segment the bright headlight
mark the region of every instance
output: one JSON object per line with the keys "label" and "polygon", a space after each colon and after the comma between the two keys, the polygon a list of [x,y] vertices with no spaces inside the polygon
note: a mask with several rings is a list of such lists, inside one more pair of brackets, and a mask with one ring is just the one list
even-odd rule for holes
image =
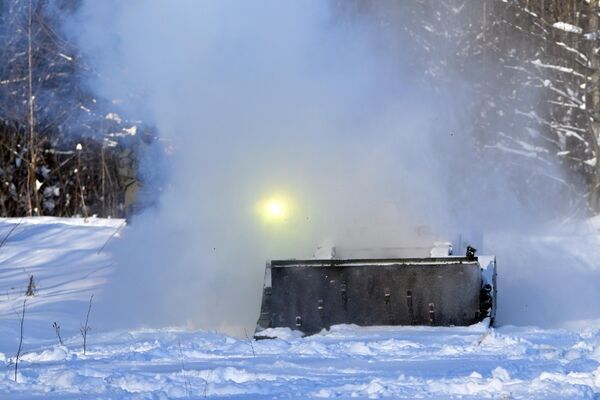
{"label": "bright headlight", "polygon": [[274,218],[279,218],[284,216],[285,212],[285,208],[282,202],[274,200],[270,201],[267,205],[267,210],[266,210],[269,215]]}
{"label": "bright headlight", "polygon": [[262,202],[259,208],[260,213],[263,219],[267,222],[274,222],[281,221],[285,219],[289,216],[290,208],[289,203],[282,198],[278,197],[274,197],[266,200]]}

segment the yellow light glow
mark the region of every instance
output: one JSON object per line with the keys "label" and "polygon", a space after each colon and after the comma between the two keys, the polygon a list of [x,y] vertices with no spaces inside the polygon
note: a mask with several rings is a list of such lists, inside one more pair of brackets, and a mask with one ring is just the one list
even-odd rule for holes
{"label": "yellow light glow", "polygon": [[265,199],[259,203],[258,207],[258,211],[264,221],[268,223],[276,223],[281,222],[285,220],[289,217],[291,207],[290,202],[286,200],[280,196],[272,197]]}
{"label": "yellow light glow", "polygon": [[270,216],[275,217],[273,218],[283,217],[285,213],[285,209],[283,204],[280,202],[273,200],[275,201],[270,201],[267,205],[267,210]]}

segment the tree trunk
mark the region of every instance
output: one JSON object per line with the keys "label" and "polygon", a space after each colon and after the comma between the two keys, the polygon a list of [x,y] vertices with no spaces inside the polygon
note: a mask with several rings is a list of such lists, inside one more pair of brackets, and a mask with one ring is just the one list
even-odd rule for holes
{"label": "tree trunk", "polygon": [[28,215],[31,216],[34,214],[41,215],[41,209],[38,191],[36,175],[36,166],[37,158],[36,145],[34,111],[33,80],[33,70],[32,37],[33,11],[32,0],[29,0],[28,21],[28,106],[29,143],[29,155],[30,155],[28,171],[28,188],[27,203]]}

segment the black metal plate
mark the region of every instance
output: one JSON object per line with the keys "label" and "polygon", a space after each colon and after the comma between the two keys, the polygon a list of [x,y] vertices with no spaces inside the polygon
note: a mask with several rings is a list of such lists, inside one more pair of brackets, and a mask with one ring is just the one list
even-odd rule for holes
{"label": "black metal plate", "polygon": [[271,287],[265,290],[259,324],[263,327],[287,327],[300,330],[307,334],[315,333],[334,324],[352,323],[365,326],[372,325],[434,325],[438,326],[469,325],[479,321],[479,300],[481,285],[480,265],[476,262],[437,263],[433,264],[420,262],[408,263],[406,259],[402,263],[381,265],[370,259],[361,264],[355,259],[350,263],[331,265],[315,263],[304,265],[300,262],[280,264],[273,263],[271,267]]}

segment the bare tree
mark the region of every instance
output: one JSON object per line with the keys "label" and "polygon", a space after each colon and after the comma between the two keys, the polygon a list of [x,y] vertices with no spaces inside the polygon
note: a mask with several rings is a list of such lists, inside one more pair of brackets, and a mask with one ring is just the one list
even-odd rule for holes
{"label": "bare tree", "polygon": [[29,140],[29,149],[28,188],[27,192],[28,204],[28,215],[39,214],[41,211],[36,174],[37,148],[35,129],[34,102],[33,89],[33,54],[32,50],[33,32],[33,5],[32,0],[29,0],[28,9],[27,39],[28,47],[27,53],[28,65],[27,71],[28,73],[28,82],[27,86],[28,92],[28,118]]}
{"label": "bare tree", "polygon": [[[462,110],[471,120],[466,132],[475,144],[474,149],[483,158],[492,153],[499,158],[510,155],[510,163],[498,163],[496,168],[508,177],[510,182],[526,183],[514,191],[553,188],[563,207],[556,213],[588,211],[600,213],[600,127],[600,64],[598,24],[598,0],[585,1],[563,0],[416,0],[412,2],[379,2],[371,0],[356,0],[352,2],[339,2],[342,11],[352,10],[360,17],[384,21],[376,29],[390,42],[389,54],[411,53],[411,59],[402,61],[417,64],[425,84],[438,90],[457,77],[470,85],[474,101]],[[559,164],[563,170],[547,168]],[[522,170],[528,170],[528,176],[523,178]],[[359,5],[352,9],[347,3]]]}
{"label": "bare tree", "polygon": [[590,200],[591,206],[593,210],[600,213],[600,110],[600,36],[599,15],[600,9],[598,0],[591,0],[587,2],[587,24],[584,37],[587,43],[587,56],[589,60],[590,75],[586,83],[590,87],[586,92],[586,103],[589,116],[591,137],[594,139],[591,142],[595,155],[593,166],[594,168],[594,177],[592,181]]}
{"label": "bare tree", "polygon": [[86,323],[81,325],[80,330],[83,340],[83,351],[84,355],[86,354],[87,346],[87,336],[91,328],[88,326],[89,318],[92,306],[92,301],[94,296],[93,293],[90,297],[89,303],[86,316],[85,322]]}
{"label": "bare tree", "polygon": [[26,308],[27,297],[25,297],[23,301],[22,310],[20,316],[20,332],[18,349],[15,358],[14,381],[17,382],[18,380],[18,367],[22,349],[24,329],[25,312]]}
{"label": "bare tree", "polygon": [[118,115],[111,101],[94,96],[82,83],[89,77],[95,76],[93,67],[86,65],[77,48],[65,38],[60,29],[62,23],[77,6],[78,2],[69,0],[5,0],[5,6],[0,9],[0,57],[3,61],[0,65],[0,178],[0,215],[7,216],[39,215],[76,216],[96,215],[119,217],[126,216],[133,208],[133,202],[130,195],[138,185],[138,153],[149,147],[155,134],[138,121],[130,122]]}
{"label": "bare tree", "polygon": [[20,328],[19,343],[15,358],[14,379],[16,383],[18,379],[18,367],[23,345],[24,327],[25,316],[27,299],[34,296],[36,292],[36,286],[35,281],[32,274],[31,276],[30,274],[28,283],[23,301],[22,308],[20,315]]}
{"label": "bare tree", "polygon": [[60,325],[55,321],[52,326],[55,330],[55,332],[59,341],[59,344],[62,346],[64,344],[60,333]]}

